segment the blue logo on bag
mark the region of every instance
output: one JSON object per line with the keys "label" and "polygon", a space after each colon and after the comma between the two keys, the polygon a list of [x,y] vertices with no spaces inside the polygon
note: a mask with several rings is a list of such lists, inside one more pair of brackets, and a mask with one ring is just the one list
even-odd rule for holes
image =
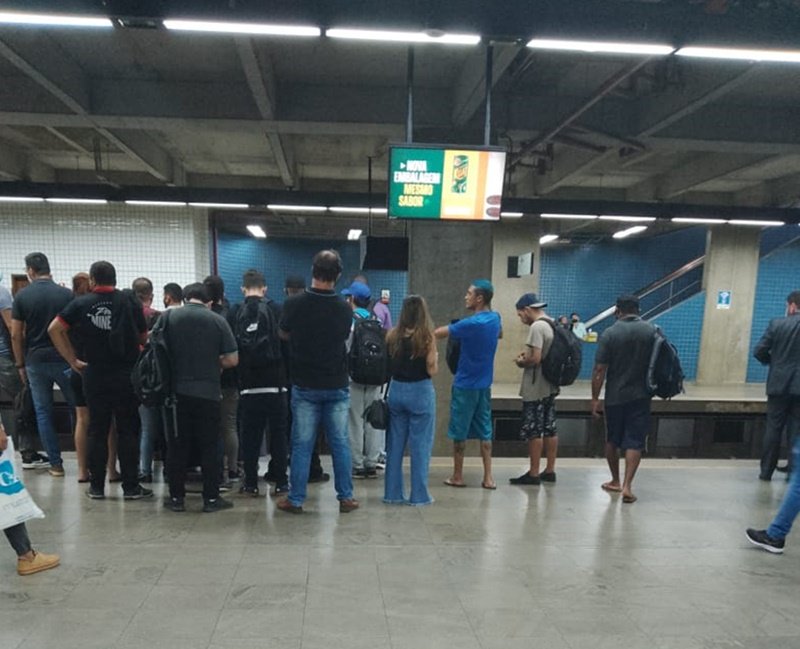
{"label": "blue logo on bag", "polygon": [[7,495],[13,495],[21,492],[24,488],[22,482],[16,477],[12,463],[9,461],[0,462],[0,494]]}

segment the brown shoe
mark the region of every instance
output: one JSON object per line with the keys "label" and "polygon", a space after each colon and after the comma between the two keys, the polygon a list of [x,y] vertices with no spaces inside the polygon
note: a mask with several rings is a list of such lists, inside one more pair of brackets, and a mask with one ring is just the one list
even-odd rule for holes
{"label": "brown shoe", "polygon": [[340,513],[348,513],[353,511],[359,508],[360,504],[356,499],[352,499],[339,500],[339,509]]}
{"label": "brown shoe", "polygon": [[48,471],[51,476],[56,477],[64,477],[65,473],[63,465],[51,465]]}
{"label": "brown shoe", "polygon": [[32,559],[26,559],[22,557],[18,558],[17,569],[18,575],[25,576],[33,574],[53,568],[59,565],[60,559],[58,555],[41,553],[34,551]]}
{"label": "brown shoe", "polygon": [[300,514],[304,512],[302,506],[296,506],[291,503],[288,499],[282,499],[276,503],[277,508],[285,512],[295,514]]}

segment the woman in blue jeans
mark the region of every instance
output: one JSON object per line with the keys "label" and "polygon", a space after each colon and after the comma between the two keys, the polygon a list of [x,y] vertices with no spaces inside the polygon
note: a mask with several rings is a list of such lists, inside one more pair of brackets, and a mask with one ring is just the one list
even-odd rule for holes
{"label": "woman in blue jeans", "polygon": [[[404,301],[398,324],[387,335],[387,345],[390,358],[391,380],[388,399],[390,412],[389,425],[386,437],[386,457],[384,502],[392,504],[409,504],[419,506],[430,504],[433,500],[428,491],[428,474],[435,427],[435,393],[431,378],[438,370],[438,355],[433,334],[433,326],[425,300],[419,295],[408,295]],[[404,495],[402,465],[406,445],[409,451],[411,492],[408,501]]]}

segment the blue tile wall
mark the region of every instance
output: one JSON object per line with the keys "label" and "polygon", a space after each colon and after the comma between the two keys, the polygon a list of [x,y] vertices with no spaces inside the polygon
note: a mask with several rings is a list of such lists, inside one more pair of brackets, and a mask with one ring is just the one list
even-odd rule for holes
{"label": "blue tile wall", "polygon": [[612,305],[618,295],[636,291],[705,253],[706,228],[686,228],[647,239],[602,242],[598,244],[542,248],[540,285],[540,293],[548,302],[548,312],[555,317],[577,311],[585,320]]}
{"label": "blue tile wall", "polygon": [[[310,284],[310,270],[312,257],[321,249],[334,248],[340,252],[344,267],[343,276],[336,288],[340,290],[349,284],[353,276],[359,273],[360,250],[358,242],[351,242],[298,239],[272,239],[262,240],[226,232],[219,232],[217,236],[218,271],[226,285],[225,296],[232,303],[240,303],[243,298],[240,290],[242,273],[249,268],[256,268],[264,273],[269,289],[269,296],[282,303],[284,282],[287,275],[301,275]],[[378,296],[381,289],[391,290],[390,310],[396,323],[402,303],[407,291],[407,271],[382,271],[372,270],[365,272],[374,296]]]}
{"label": "blue tile wall", "polygon": [[[750,346],[750,354],[765,330],[771,318],[784,316],[786,296],[792,291],[800,288],[800,241],[796,240],[780,248],[761,259],[756,288],[756,294],[753,312]],[[747,382],[765,382],[767,375],[767,367],[760,364],[751,355],[748,363]],[[797,226],[786,226],[792,228],[793,233],[797,231]],[[768,229],[763,235],[772,234],[772,229]],[[787,228],[775,228],[776,232]]]}

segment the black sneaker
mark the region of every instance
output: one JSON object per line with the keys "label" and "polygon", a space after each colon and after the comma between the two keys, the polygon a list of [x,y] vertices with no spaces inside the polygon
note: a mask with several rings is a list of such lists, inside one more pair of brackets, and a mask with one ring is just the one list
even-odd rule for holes
{"label": "black sneaker", "polygon": [[164,500],[164,507],[174,512],[186,512],[185,502],[183,498],[171,497]]}
{"label": "black sneaker", "polygon": [[49,467],[50,463],[47,457],[37,452],[23,454],[22,461],[22,469],[43,469]]}
{"label": "black sneaker", "polygon": [[221,497],[217,497],[219,498],[206,500],[203,507],[203,512],[207,513],[211,513],[222,510],[231,508],[234,506],[232,502]]}
{"label": "black sneaker", "polygon": [[138,478],[139,482],[144,483],[152,483],[153,481],[153,475],[152,473],[148,473],[140,472],[138,476]]}
{"label": "black sneaker", "polygon": [[86,494],[88,498],[96,500],[100,500],[105,499],[105,497],[103,489],[98,489],[90,486],[87,491]]}
{"label": "black sneaker", "polygon": [[248,495],[252,497],[258,497],[260,494],[258,487],[250,487],[243,485],[239,489],[239,494],[244,495]]}
{"label": "black sneaker", "polygon": [[240,473],[237,471],[229,471],[228,474],[228,480],[231,482],[238,481],[240,478]]}
{"label": "black sneaker", "polygon": [[365,469],[364,470],[365,478],[370,479],[377,479],[378,477],[376,468],[367,468]]}
{"label": "black sneaker", "polygon": [[290,488],[288,484],[282,485],[276,485],[269,494],[274,497],[277,496],[285,495],[289,493]]}
{"label": "black sneaker", "polygon": [[233,484],[229,481],[224,481],[220,483],[219,487],[219,491],[222,492],[229,492],[232,488]]}
{"label": "black sneaker", "polygon": [[330,474],[326,472],[323,472],[319,474],[309,475],[308,483],[322,483],[330,481]]}
{"label": "black sneaker", "polygon": [[153,492],[151,489],[145,488],[140,485],[139,484],[136,488],[130,491],[124,492],[123,496],[124,500],[137,500],[141,499],[153,497]]}
{"label": "black sneaker", "polygon": [[766,530],[756,530],[749,527],[746,531],[746,537],[751,543],[771,553],[778,554],[782,554],[784,550],[785,540],[773,538],[768,535]]}
{"label": "black sneaker", "polygon": [[354,469],[352,474],[352,478],[361,480],[362,479],[366,479],[367,477],[367,470],[362,468],[358,468],[360,469]]}
{"label": "black sneaker", "polygon": [[278,477],[273,475],[268,471],[263,475],[263,477],[264,481],[268,483],[275,483],[278,481]]}
{"label": "black sneaker", "polygon": [[530,475],[529,472],[526,472],[520,476],[516,478],[512,478],[509,480],[510,484],[521,485],[539,485],[541,481],[540,477],[538,476],[535,477]]}
{"label": "black sneaker", "polygon": [[556,483],[556,472],[542,472],[539,477],[541,482],[545,482]]}

